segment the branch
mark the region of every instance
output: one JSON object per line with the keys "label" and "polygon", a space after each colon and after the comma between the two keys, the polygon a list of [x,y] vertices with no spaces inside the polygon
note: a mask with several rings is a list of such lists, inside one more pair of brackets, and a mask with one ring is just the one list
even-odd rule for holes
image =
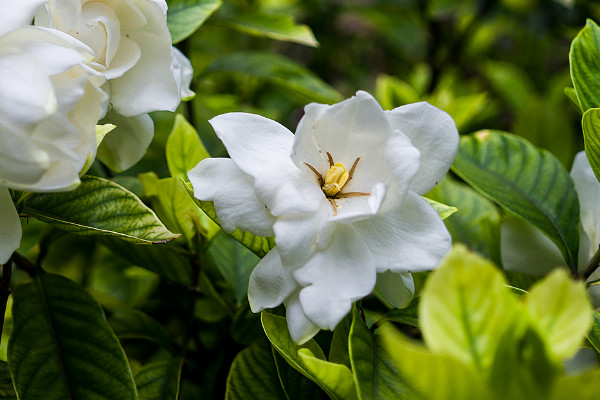
{"label": "branch", "polygon": [[580,279],[586,280],[593,274],[598,267],[600,263],[600,245],[598,249],[596,252],[587,264],[585,268],[579,275]]}

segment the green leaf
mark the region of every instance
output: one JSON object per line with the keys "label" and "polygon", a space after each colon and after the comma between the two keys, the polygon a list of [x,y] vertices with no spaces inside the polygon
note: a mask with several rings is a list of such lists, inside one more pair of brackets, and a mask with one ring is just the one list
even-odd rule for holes
{"label": "green leaf", "polygon": [[208,68],[206,72],[214,72],[218,71],[240,73],[265,79],[305,97],[306,101],[312,101],[324,103],[336,103],[343,99],[340,93],[324,82],[312,72],[287,58],[275,54],[256,51],[246,51],[226,54],[214,60]]}
{"label": "green leaf", "polygon": [[569,87],[565,87],[564,89],[564,93],[567,97],[577,112],[581,115],[582,113],[581,107],[580,107],[578,98],[574,88]]}
{"label": "green leaf", "polygon": [[0,400],[17,400],[17,398],[8,367],[7,363],[3,361],[0,361]]}
{"label": "green leaf", "polygon": [[329,398],[324,391],[320,389],[318,385],[308,379],[287,363],[281,355],[273,348],[272,352],[279,377],[280,382],[287,399],[288,400],[314,400],[327,399]]}
{"label": "green leaf", "polygon": [[569,56],[571,77],[579,104],[583,113],[591,108],[600,107],[600,28],[593,20],[588,19],[585,26],[572,42]]}
{"label": "green leaf", "polygon": [[556,269],[543,280],[532,287],[527,297],[526,305],[531,321],[544,341],[549,352],[554,358],[559,363],[569,357],[573,356],[581,344],[592,325],[593,320],[591,312],[591,306],[583,281],[576,282],[572,281],[566,271],[562,269]]}
{"label": "green leaf", "polygon": [[118,308],[113,310],[108,321],[112,329],[120,340],[127,339],[142,339],[151,341],[174,353],[175,351],[172,341],[162,325],[146,314],[138,310],[123,308]]}
{"label": "green leaf", "polygon": [[425,400],[442,400],[455,399],[468,400],[491,399],[490,395],[485,388],[483,379],[474,368],[446,354],[436,354],[429,351],[422,346],[411,342],[389,325],[385,325],[376,336],[378,344],[378,366],[377,371],[376,398],[383,400],[391,400],[401,398]]}
{"label": "green leaf", "polygon": [[419,314],[423,336],[428,347],[435,353],[447,354],[478,370],[486,370],[492,364],[501,334],[509,327],[516,312],[516,298],[508,291],[503,275],[489,262],[469,251],[463,246],[455,246],[443,260],[438,269],[431,274],[424,287],[420,304]]}
{"label": "green leaf", "polygon": [[180,383],[183,364],[183,359],[179,357],[170,357],[154,362],[145,365],[139,369],[135,376],[135,380],[138,390],[139,400],[177,400],[179,396]]}
{"label": "green leaf", "polygon": [[313,47],[318,47],[318,43],[309,27],[305,25],[296,25],[293,19],[290,15],[282,14],[257,14],[253,15],[245,15],[225,20],[235,28],[243,32],[260,37],[266,37],[278,40],[293,42]]}
{"label": "green leaf", "polygon": [[448,176],[447,176],[431,191],[426,195],[434,200],[447,204],[452,204],[458,208],[458,212],[452,215],[452,217],[444,220],[445,224],[452,236],[454,243],[459,242],[466,244],[468,247],[484,255],[489,255],[488,245],[483,230],[482,221],[487,220],[499,222],[499,214],[495,205],[490,201],[472,189],[467,185],[460,183]]}
{"label": "green leaf", "polygon": [[587,336],[588,339],[598,353],[600,353],[600,313],[594,311],[592,315],[593,319],[592,327],[590,331]]}
{"label": "green leaf", "polygon": [[179,236],[171,232],[162,224],[153,211],[143,204],[139,198],[129,191],[113,182],[102,178],[91,176],[83,176],[80,184],[74,191],[55,193],[35,193],[27,201],[23,209],[23,213],[72,233],[87,236],[92,236],[96,235],[117,237],[123,240],[140,244],[146,244],[166,242]]}
{"label": "green leaf", "polygon": [[180,42],[188,37],[205,22],[205,20],[221,6],[222,2],[219,0],[168,0],[167,23],[174,44]]}
{"label": "green leaf", "polygon": [[126,242],[119,239],[105,237],[100,241],[104,244],[114,253],[134,264],[154,272],[170,281],[178,283],[185,286],[191,285],[191,280],[192,268],[187,254],[180,248],[170,243],[159,245],[145,246],[141,246]]}
{"label": "green leaf", "polygon": [[352,321],[352,313],[348,313],[338,324],[334,329],[331,341],[328,360],[334,363],[346,365],[350,369],[352,368],[350,360],[349,343],[349,338]]}
{"label": "green leaf", "polygon": [[596,178],[600,180],[600,108],[591,108],[584,113],[582,119],[582,124],[585,152]]}
{"label": "green leaf", "polygon": [[375,346],[373,337],[361,315],[357,307],[354,306],[352,312],[352,322],[348,342],[350,360],[354,379],[359,399],[364,400],[374,399],[375,391],[374,387],[375,375]]}
{"label": "green leaf", "polygon": [[194,127],[187,121],[183,115],[177,113],[175,121],[166,143],[166,159],[171,176],[181,178],[187,182],[189,181],[187,173],[199,163],[203,159],[210,157]]}
{"label": "green leaf", "polygon": [[281,400],[285,397],[278,378],[277,370],[274,363],[271,347],[267,341],[261,338],[248,347],[237,354],[231,366],[227,380],[225,400]]}
{"label": "green leaf", "polygon": [[272,345],[292,367],[317,384],[333,399],[346,400],[358,399],[351,371],[344,365],[327,362],[321,348],[312,339],[302,345],[296,345],[290,336],[285,318],[262,311],[261,316],[263,328]]}
{"label": "green leaf", "polygon": [[458,210],[456,207],[450,206],[444,204],[426,197],[423,198],[438,212],[438,213],[442,219],[445,219],[457,212]]}
{"label": "green leaf", "polygon": [[394,308],[387,312],[377,323],[378,327],[379,326],[388,321],[391,321],[406,325],[415,327],[420,328],[420,324],[418,318],[418,310],[420,299],[420,297],[415,297],[408,306],[402,309]]}
{"label": "green leaf", "polygon": [[256,255],[228,235],[223,232],[219,232],[212,241],[208,250],[208,254],[212,259],[218,269],[228,281],[233,291],[235,299],[239,303],[247,296],[247,292],[250,275],[255,266],[260,260]]}
{"label": "green leaf", "polygon": [[13,308],[14,328],[9,342],[8,353],[9,367],[17,393],[22,400],[35,399],[95,399],[102,398],[114,400],[137,399],[137,393],[125,354],[116,337],[108,325],[99,304],[79,285],[61,276],[52,274],[36,275],[33,281],[15,287]]}
{"label": "green leaf", "polygon": [[480,131],[472,135],[461,137],[459,149],[452,167],[455,172],[477,190],[515,215],[535,225],[543,232],[559,247],[567,264],[576,272],[579,244],[579,204],[573,181],[569,174],[551,153],[536,148],[528,142],[516,136],[498,131]]}
{"label": "green leaf", "polygon": [[580,375],[564,377],[555,384],[551,399],[552,400],[577,399],[578,400],[596,400],[600,391],[600,371],[598,368]]}
{"label": "green leaf", "polygon": [[[262,259],[275,245],[274,237],[270,237],[268,238],[255,236],[249,232],[243,232],[237,229],[229,235],[249,249]],[[193,189],[188,182],[186,186],[188,193],[194,200],[199,207],[203,210],[206,215],[216,223],[219,224],[213,202],[207,201],[200,201],[193,196]]]}

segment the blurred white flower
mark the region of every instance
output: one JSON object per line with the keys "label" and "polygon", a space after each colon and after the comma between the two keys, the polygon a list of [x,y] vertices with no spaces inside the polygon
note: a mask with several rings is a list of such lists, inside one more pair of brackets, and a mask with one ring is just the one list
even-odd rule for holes
{"label": "blurred white flower", "polygon": [[96,155],[96,139],[95,126],[105,106],[107,95],[99,88],[104,82],[103,75],[89,66],[94,54],[87,46],[68,35],[51,29],[20,25],[30,23],[36,5],[36,1],[10,2],[1,0],[0,5],[2,12],[0,30],[0,263],[5,263],[19,244],[21,235],[20,222],[8,191],[12,189],[34,192],[64,191],[76,187],[79,182],[79,174],[89,160]]}
{"label": "blurred white flower", "polygon": [[45,6],[37,10],[35,25],[54,28],[67,33],[85,43],[94,51],[95,57],[94,61],[107,79],[103,88],[110,97],[105,121],[117,125],[116,129],[107,135],[98,152],[98,157],[112,169],[119,171],[129,168],[143,156],[153,137],[153,123],[147,113],[162,110],[174,111],[179,104],[183,93],[186,98],[190,96],[188,85],[191,78],[191,63],[180,53],[175,56],[166,22],[167,3],[163,0],[105,0],[99,1],[77,0],[47,0]]}
{"label": "blurred white flower", "polygon": [[255,268],[250,279],[248,295],[252,310],[256,312],[285,303],[288,325],[292,338],[299,343],[305,342],[322,329],[333,329],[350,310],[352,302],[371,293],[376,285],[385,298],[395,306],[402,307],[411,300],[415,288],[409,272],[434,268],[450,246],[451,238],[438,214],[420,195],[432,189],[446,173],[457,151],[458,135],[454,122],[446,113],[426,103],[412,104],[385,112],[369,94],[360,91],[354,97],[334,105],[310,104],[294,135],[278,123],[257,115],[234,113],[218,116],[210,121],[232,159],[206,159],[188,173],[198,199],[213,201],[223,229],[230,233],[236,228],[261,236],[275,236],[276,245]]}

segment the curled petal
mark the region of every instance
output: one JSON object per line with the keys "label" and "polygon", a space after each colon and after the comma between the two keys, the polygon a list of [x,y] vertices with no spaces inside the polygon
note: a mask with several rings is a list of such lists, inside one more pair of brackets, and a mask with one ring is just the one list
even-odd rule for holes
{"label": "curled petal", "polygon": [[9,259],[14,251],[19,247],[22,234],[22,230],[20,221],[11,197],[7,188],[0,188],[0,264],[5,264]]}
{"label": "curled petal", "polygon": [[571,171],[571,176],[575,184],[575,188],[580,202],[580,218],[583,229],[590,241],[588,260],[592,257],[600,244],[600,200],[600,184],[595,176],[584,151],[580,151],[575,157]]}
{"label": "curled petal", "polygon": [[221,225],[226,232],[231,233],[237,228],[243,231],[248,231],[256,235],[266,237],[273,235],[273,224],[275,219],[267,210],[264,203],[260,202],[256,195],[253,184],[253,179],[238,168],[232,160],[220,158],[202,160],[196,167],[189,171],[188,176],[194,188],[194,196],[201,200],[214,202],[215,209]]}
{"label": "curled petal", "polygon": [[425,102],[420,102],[399,107],[385,113],[393,129],[401,131],[410,139],[412,143],[421,153],[421,158],[418,171],[412,182],[411,190],[419,194],[424,194],[431,190],[446,174],[457,152],[459,140],[458,132],[455,123],[447,113]]}
{"label": "curled petal", "polygon": [[404,308],[410,303],[414,296],[415,288],[413,279],[411,273],[397,273],[390,271],[385,271],[385,272],[377,274],[377,281],[376,286],[386,301],[396,308]]}
{"label": "curled petal", "polygon": [[316,252],[305,265],[295,270],[293,274],[296,281],[303,287],[299,294],[300,302],[305,315],[315,324],[323,329],[333,330],[343,317],[349,312],[354,301],[367,295],[373,290],[376,280],[376,273],[373,258],[370,251],[351,224],[338,224],[328,247],[321,251]]}
{"label": "curled petal", "polygon": [[0,0],[0,10],[3,10],[0,14],[0,35],[4,34],[19,27],[29,25],[33,18],[36,10],[39,6],[48,2],[48,0],[21,0],[17,1],[11,0]]}
{"label": "curled petal", "polygon": [[451,238],[443,222],[437,213],[429,203],[417,194],[409,191],[404,201],[400,207],[385,210],[370,219],[357,222],[353,224],[361,238],[367,246],[375,261],[378,273],[388,270],[396,272],[407,272],[432,269],[436,267],[440,259],[449,249],[451,245]]}
{"label": "curled petal", "polygon": [[281,304],[298,287],[289,271],[282,266],[281,260],[276,246],[257,264],[250,277],[248,289],[248,297],[251,308],[254,313],[259,312],[267,308],[272,308]]}
{"label": "curled petal", "polygon": [[313,323],[305,314],[300,303],[299,296],[299,289],[296,289],[284,302],[286,309],[286,316],[288,329],[292,338],[298,345],[302,345],[316,335],[320,329],[318,326]]}

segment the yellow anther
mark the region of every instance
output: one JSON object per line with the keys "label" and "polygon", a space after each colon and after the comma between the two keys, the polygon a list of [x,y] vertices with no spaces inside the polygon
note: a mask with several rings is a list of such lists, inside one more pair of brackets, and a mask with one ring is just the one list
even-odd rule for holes
{"label": "yellow anther", "polygon": [[322,187],[322,189],[326,195],[326,196],[331,197],[337,194],[345,185],[349,178],[349,174],[345,167],[342,163],[336,163],[335,165],[331,166],[327,173],[325,177],[325,181]]}

